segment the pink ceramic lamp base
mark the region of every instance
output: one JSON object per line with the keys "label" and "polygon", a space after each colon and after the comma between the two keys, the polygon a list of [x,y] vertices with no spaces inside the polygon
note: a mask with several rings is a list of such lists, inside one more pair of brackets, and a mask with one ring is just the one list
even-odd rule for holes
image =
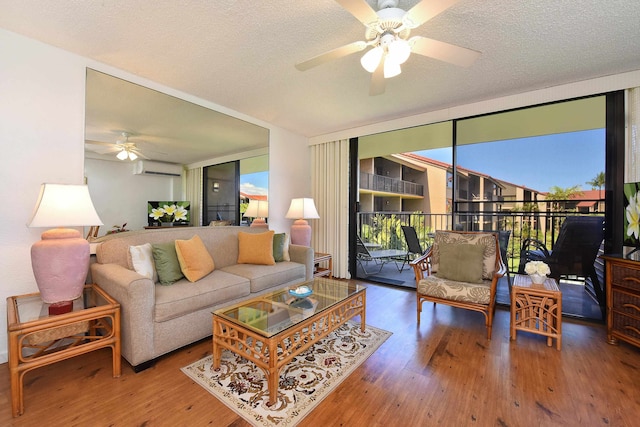
{"label": "pink ceramic lamp base", "polygon": [[311,235],[312,231],[310,226],[306,220],[302,219],[297,219],[293,224],[290,231],[291,235],[291,243],[293,244],[310,247],[311,243]]}
{"label": "pink ceramic lamp base", "polygon": [[32,266],[34,274],[42,299],[45,303],[53,304],[52,312],[61,312],[70,311],[72,301],[82,295],[89,266],[89,242],[81,236],[79,231],[71,229],[57,228],[45,232],[41,235],[42,239],[34,244],[31,249]]}
{"label": "pink ceramic lamp base", "polygon": [[252,222],[250,226],[250,227],[255,228],[261,228],[268,229],[268,225],[265,220],[266,219],[260,218],[255,218]]}

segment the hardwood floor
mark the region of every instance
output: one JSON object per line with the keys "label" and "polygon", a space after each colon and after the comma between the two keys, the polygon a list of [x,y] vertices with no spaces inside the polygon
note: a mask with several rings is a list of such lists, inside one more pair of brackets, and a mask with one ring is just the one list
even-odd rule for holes
{"label": "hardwood floor", "polygon": [[[547,346],[544,337],[520,332],[516,341],[509,341],[509,311],[496,310],[492,340],[487,342],[483,316],[478,313],[425,302],[420,327],[416,326],[415,291],[370,284],[367,291],[367,323],[393,332],[392,336],[309,415],[302,421],[301,426],[415,426],[420,425],[475,426],[636,426],[640,417],[640,349],[623,343],[616,347],[606,343],[606,331],[603,325],[564,319],[562,351]],[[111,378],[110,351],[102,350],[30,372],[25,376],[25,414],[17,418],[11,418],[8,368],[0,369],[0,426],[32,426],[36,425],[59,426],[247,426],[246,422],[182,373],[180,368],[211,353],[210,340],[203,340],[160,359],[152,368],[135,375],[126,362],[120,379]]]}

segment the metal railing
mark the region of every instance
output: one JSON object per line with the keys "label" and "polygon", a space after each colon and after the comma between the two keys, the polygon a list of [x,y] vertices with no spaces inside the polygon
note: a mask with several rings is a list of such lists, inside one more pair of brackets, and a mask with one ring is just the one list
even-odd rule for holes
{"label": "metal railing", "polygon": [[398,194],[402,194],[424,196],[424,189],[423,185],[395,178],[361,172],[359,185],[360,189],[393,193]]}
{"label": "metal railing", "polygon": [[511,234],[507,250],[508,269],[513,272],[517,271],[519,263],[521,242],[527,238],[534,238],[544,243],[547,248],[552,249],[558,236],[558,232],[566,217],[576,215],[603,216],[603,212],[581,213],[573,211],[523,212],[501,211],[493,211],[471,212],[463,212],[442,214],[398,212],[374,212],[358,214],[358,233],[364,242],[373,244],[382,249],[407,249],[405,240],[400,225],[411,225],[416,231],[423,250],[432,244],[434,232],[438,230],[487,231],[509,230]]}

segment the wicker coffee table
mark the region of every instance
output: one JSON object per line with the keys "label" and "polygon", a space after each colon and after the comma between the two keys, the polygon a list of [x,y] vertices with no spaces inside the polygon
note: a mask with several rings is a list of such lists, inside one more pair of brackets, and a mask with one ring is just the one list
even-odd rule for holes
{"label": "wicker coffee table", "polygon": [[292,296],[289,291],[297,287],[288,287],[247,300],[235,305],[218,310],[213,313],[213,369],[220,368],[222,350],[227,349],[253,362],[266,373],[269,392],[269,406],[277,401],[279,371],[298,355],[353,317],[360,314],[361,330],[365,331],[366,288],[357,284],[322,278],[315,279],[299,285],[305,285],[312,290],[312,294],[303,298]]}

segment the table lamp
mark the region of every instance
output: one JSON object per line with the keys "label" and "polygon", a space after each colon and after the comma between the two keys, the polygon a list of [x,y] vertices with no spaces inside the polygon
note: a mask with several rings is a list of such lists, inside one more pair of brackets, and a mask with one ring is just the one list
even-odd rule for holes
{"label": "table lamp", "polygon": [[264,200],[257,200],[253,199],[249,201],[249,204],[243,216],[246,217],[251,217],[255,219],[251,222],[251,227],[256,227],[268,229],[268,225],[265,220],[266,217],[268,217],[268,201]]}
{"label": "table lamp", "polygon": [[49,314],[59,314],[71,311],[74,300],[82,295],[89,267],[90,254],[89,243],[78,230],[62,227],[103,225],[96,212],[91,200],[87,185],[50,184],[45,182],[41,187],[34,213],[27,227],[60,227],[42,232],[41,240],[33,244],[31,251],[32,269],[43,301],[50,304]]}
{"label": "table lamp", "polygon": [[287,218],[296,219],[291,227],[291,243],[293,244],[305,246],[310,246],[311,242],[311,228],[306,219],[315,219],[319,218],[314,202],[313,198],[297,198],[292,199],[290,207],[285,216]]}

